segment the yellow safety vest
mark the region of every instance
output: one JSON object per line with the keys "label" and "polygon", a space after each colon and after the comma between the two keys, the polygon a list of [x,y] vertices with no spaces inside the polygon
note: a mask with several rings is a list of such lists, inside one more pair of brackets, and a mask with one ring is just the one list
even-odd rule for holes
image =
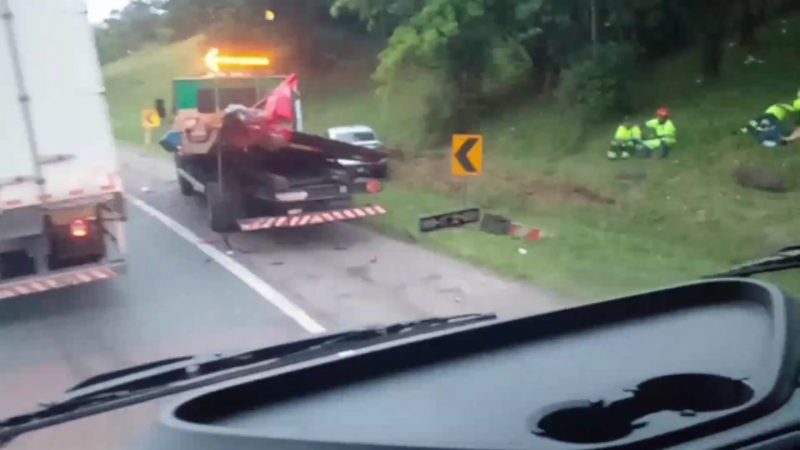
{"label": "yellow safety vest", "polygon": [[662,123],[657,119],[652,119],[645,124],[649,129],[653,130],[657,137],[665,140],[669,143],[673,144],[677,142],[676,140],[677,130],[674,124],[670,119]]}
{"label": "yellow safety vest", "polygon": [[633,126],[630,128],[625,127],[624,125],[620,125],[617,129],[615,136],[615,140],[620,141],[641,140],[642,136],[641,130],[639,126]]}
{"label": "yellow safety vest", "polygon": [[792,105],[784,104],[777,104],[769,107],[765,112],[774,116],[779,120],[783,121],[791,111],[792,112],[794,109]]}

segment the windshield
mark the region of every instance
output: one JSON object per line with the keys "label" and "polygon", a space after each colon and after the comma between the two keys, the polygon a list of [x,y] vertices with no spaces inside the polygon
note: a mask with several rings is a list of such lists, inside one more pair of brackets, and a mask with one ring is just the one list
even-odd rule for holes
{"label": "windshield", "polygon": [[[0,387],[0,418],[26,412],[91,377],[165,359],[246,351],[367,327],[472,313],[494,313],[502,319],[551,313],[719,274],[756,276],[800,295],[800,276],[788,272],[733,267],[775,254],[800,242],[800,4],[787,0],[714,1],[664,0],[86,0],[9,0],[0,49],[0,107],[4,107],[0,160]],[[25,448],[124,448],[159,419],[156,406],[142,406],[68,425],[19,442]]]}
{"label": "windshield", "polygon": [[252,106],[259,100],[256,88],[220,88],[216,89],[202,89],[197,92],[197,108],[199,112],[206,113],[213,113],[218,109],[223,110],[231,105],[235,105]]}
{"label": "windshield", "polygon": [[335,138],[341,141],[351,143],[355,143],[373,141],[377,140],[376,136],[371,132],[340,132],[335,134]]}

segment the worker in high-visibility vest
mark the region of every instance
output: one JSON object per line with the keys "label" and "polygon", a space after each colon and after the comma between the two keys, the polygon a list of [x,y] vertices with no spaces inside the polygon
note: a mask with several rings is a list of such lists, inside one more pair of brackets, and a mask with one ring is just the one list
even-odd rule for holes
{"label": "worker in high-visibility vest", "polygon": [[659,150],[662,158],[668,157],[671,150],[677,143],[677,129],[671,118],[671,111],[665,107],[657,109],[657,117],[646,122],[645,127],[645,138],[644,142],[645,150],[645,157],[649,158],[654,150]]}
{"label": "worker in high-visibility vest", "polygon": [[611,143],[611,148],[607,154],[608,159],[615,160],[619,157],[623,159],[627,159],[639,149],[642,145],[642,135],[641,128],[626,117],[623,123],[617,129],[615,133],[614,138]]}
{"label": "worker in high-visibility vest", "polygon": [[764,147],[773,147],[784,144],[790,140],[793,136],[789,119],[792,115],[797,113],[796,106],[800,106],[800,98],[793,104],[785,103],[772,104],[765,112],[749,122],[747,126],[742,128],[741,133],[752,134]]}
{"label": "worker in high-visibility vest", "polygon": [[740,130],[745,133],[749,133],[758,134],[770,128],[776,128],[783,135],[787,135],[787,128],[784,122],[790,114],[794,113],[795,109],[794,105],[787,103],[779,103],[770,106],[759,116],[749,121],[747,126]]}
{"label": "worker in high-visibility vest", "polygon": [[[795,119],[797,125],[800,125],[800,94],[800,90],[797,91],[797,97],[792,106],[793,106]],[[788,137],[784,138],[784,143],[789,143],[797,141],[800,141],[800,126],[798,126]]]}

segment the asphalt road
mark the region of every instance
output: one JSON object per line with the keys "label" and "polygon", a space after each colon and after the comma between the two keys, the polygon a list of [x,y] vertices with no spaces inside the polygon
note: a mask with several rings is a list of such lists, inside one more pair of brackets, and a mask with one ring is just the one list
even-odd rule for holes
{"label": "asphalt road", "polygon": [[[314,332],[385,323],[437,315],[493,311],[505,316],[543,312],[571,304],[532,287],[504,280],[489,273],[429,251],[381,236],[359,225],[337,224],[278,233],[268,232],[222,236],[207,229],[202,200],[181,198],[168,160],[124,152],[121,164],[128,192],[147,204],[147,211],[133,205],[129,209],[129,273],[115,280],[8,300],[0,302],[0,417],[29,410],[38,402],[53,399],[70,386],[95,374],[166,357],[256,347],[297,339]],[[127,448],[157,419],[159,401],[35,433],[12,442],[9,449],[106,449]],[[309,319],[298,320],[298,311]]]}

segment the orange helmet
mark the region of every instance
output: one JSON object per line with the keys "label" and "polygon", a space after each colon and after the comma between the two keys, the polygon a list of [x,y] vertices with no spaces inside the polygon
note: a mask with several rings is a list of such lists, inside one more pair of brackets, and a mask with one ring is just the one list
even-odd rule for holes
{"label": "orange helmet", "polygon": [[666,107],[662,107],[657,110],[657,117],[662,118],[668,118],[671,116],[671,112],[669,108]]}

